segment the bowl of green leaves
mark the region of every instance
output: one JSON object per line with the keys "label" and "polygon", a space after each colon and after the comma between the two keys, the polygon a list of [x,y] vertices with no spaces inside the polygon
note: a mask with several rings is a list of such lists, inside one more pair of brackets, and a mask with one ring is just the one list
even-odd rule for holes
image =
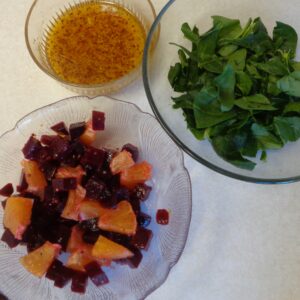
{"label": "bowl of green leaves", "polygon": [[[241,180],[259,183],[286,183],[300,180],[300,47],[297,42],[300,31],[300,2],[296,0],[282,1],[276,0],[271,2],[266,0],[253,1],[225,0],[221,2],[214,0],[171,0],[162,10],[152,27],[146,45],[143,64],[143,77],[146,93],[153,111],[165,130],[182,149],[196,160],[219,173]],[[162,27],[160,38],[155,54],[150,59],[151,41],[158,26]]]}

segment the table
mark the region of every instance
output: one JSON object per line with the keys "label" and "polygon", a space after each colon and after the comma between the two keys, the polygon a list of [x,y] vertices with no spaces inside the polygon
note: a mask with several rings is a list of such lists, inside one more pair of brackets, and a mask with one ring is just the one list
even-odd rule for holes
{"label": "table", "polygon": [[[166,282],[147,299],[151,300],[171,299],[198,300],[300,300],[300,184],[269,186],[250,184],[227,178],[208,169],[185,155],[185,163],[190,173],[193,187],[193,213],[189,236],[184,252],[179,262],[172,270]],[[26,114],[37,108],[74,94],[60,86],[37,68],[31,59],[26,49],[24,37],[24,29],[25,17],[33,0],[1,0],[0,5],[0,89],[1,93],[0,106],[0,134],[13,127],[16,121]],[[151,111],[143,88],[142,80],[139,80],[123,91],[112,96],[120,99],[134,102],[145,111]],[[167,0],[152,0],[158,12]]]}

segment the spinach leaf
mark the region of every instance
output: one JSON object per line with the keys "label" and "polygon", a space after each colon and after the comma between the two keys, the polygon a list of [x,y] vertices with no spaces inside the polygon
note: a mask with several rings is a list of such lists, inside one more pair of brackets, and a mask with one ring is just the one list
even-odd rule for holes
{"label": "spinach leaf", "polygon": [[198,59],[200,63],[203,60],[205,60],[212,57],[214,54],[216,50],[219,33],[219,30],[217,29],[213,29],[200,37],[200,39],[198,43],[198,51],[197,49],[198,55]]}
{"label": "spinach leaf", "polygon": [[283,92],[291,96],[300,97],[300,71],[294,71],[294,72],[280,79],[277,83],[277,87]]}
{"label": "spinach leaf", "polygon": [[280,49],[284,51],[287,51],[291,53],[291,58],[295,57],[298,38],[296,31],[290,26],[281,22],[276,22],[276,26],[273,31],[273,38],[274,44],[276,49]]}
{"label": "spinach leaf", "polygon": [[274,120],[274,126],[278,135],[279,135],[283,142],[286,143],[290,141],[293,142],[299,139],[300,137],[300,117],[275,117]]}
{"label": "spinach leaf", "polygon": [[273,57],[266,62],[264,63],[254,63],[255,66],[259,69],[267,73],[274,75],[283,76],[288,74],[289,72],[288,68],[287,67],[281,60],[279,57]]}
{"label": "spinach leaf", "polygon": [[199,42],[199,38],[200,38],[198,34],[197,34],[192,30],[188,24],[189,23],[184,23],[181,28],[181,30],[183,33],[185,37],[186,38],[192,42],[193,43],[197,44]]}
{"label": "spinach leaf", "polygon": [[216,85],[218,89],[219,96],[219,100],[221,104],[221,110],[224,112],[231,110],[234,104],[234,100],[235,96],[234,92],[236,83],[235,74],[234,68],[229,64],[227,64],[224,69],[223,73],[214,79]]}
{"label": "spinach leaf", "polygon": [[250,76],[246,73],[244,72],[236,72],[236,77],[237,85],[236,85],[237,87],[242,93],[245,96],[250,95],[248,94],[252,91],[251,90],[253,83]]}
{"label": "spinach leaf", "polygon": [[240,49],[236,51],[235,52],[228,56],[228,63],[232,65],[235,71],[243,71],[245,67],[247,54],[247,50],[245,49]]}
{"label": "spinach leaf", "polygon": [[273,149],[279,149],[283,147],[283,144],[279,138],[278,138],[273,134],[265,127],[259,124],[255,123],[253,123],[251,127],[251,130],[253,135],[257,141],[258,147],[258,148],[262,150]]}
{"label": "spinach leaf", "polygon": [[300,102],[292,102],[290,103],[289,103],[284,107],[283,114],[289,113],[292,112],[299,113],[300,115]]}
{"label": "spinach leaf", "polygon": [[226,38],[230,39],[232,38],[236,38],[241,34],[242,30],[239,20],[226,18],[227,17],[217,16],[212,16],[213,22],[213,28],[220,30],[219,35],[219,39]]}
{"label": "spinach leaf", "polygon": [[271,111],[276,110],[276,109],[264,95],[260,94],[256,94],[256,95],[242,97],[242,98],[235,100],[234,104],[242,109],[248,110],[252,110]]}

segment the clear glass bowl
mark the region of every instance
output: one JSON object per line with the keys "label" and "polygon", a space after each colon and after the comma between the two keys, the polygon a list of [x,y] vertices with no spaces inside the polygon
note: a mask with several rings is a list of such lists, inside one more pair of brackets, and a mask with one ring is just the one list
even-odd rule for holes
{"label": "clear glass bowl", "polygon": [[[268,151],[268,158],[266,163],[257,160],[257,166],[253,172],[237,168],[226,162],[216,155],[212,147],[208,141],[199,142],[188,130],[181,110],[173,110],[171,97],[174,93],[168,81],[168,72],[171,65],[178,61],[178,49],[169,43],[173,42],[190,47],[190,43],[184,39],[180,29],[184,22],[198,26],[200,33],[206,32],[212,25],[211,16],[218,15],[241,20],[244,25],[249,17],[260,17],[270,31],[274,26],[277,20],[292,25],[300,35],[300,20],[299,16],[300,4],[299,0],[291,0],[287,1],[275,0],[271,2],[267,0],[242,1],[238,0],[225,0],[221,1],[215,0],[171,0],[161,11],[151,29],[146,43],[143,64],[143,77],[146,93],[154,113],[165,130],[174,141],[187,153],[199,162],[212,169],[227,176],[246,181],[258,183],[286,183],[300,180],[300,160],[298,159],[300,151],[300,141],[286,145],[283,149],[276,151]],[[154,53],[150,58],[150,49],[158,26],[160,26],[160,37]],[[298,47],[297,59],[299,60],[300,52]]]}
{"label": "clear glass bowl", "polygon": [[[166,134],[154,117],[141,111],[135,105],[105,97],[99,97],[92,99],[84,97],[73,97],[39,109],[26,116],[16,124],[15,128],[0,137],[0,187],[9,182],[18,185],[21,168],[20,163],[22,156],[21,148],[32,133],[41,134],[51,134],[50,126],[62,120],[67,124],[84,120],[90,117],[92,109],[106,112],[106,128],[104,132],[99,133],[96,144],[113,148],[121,147],[124,143],[132,143],[138,146],[140,153],[140,159],[149,161],[153,166],[153,178],[151,183],[153,190],[149,199],[143,203],[142,209],[153,218],[149,228],[153,230],[154,236],[148,251],[143,253],[144,257],[138,269],[133,269],[115,263],[111,268],[104,268],[111,283],[100,288],[96,288],[90,280],[86,294],[82,296],[71,292],[70,283],[63,289],[53,288],[53,282],[45,278],[39,279],[27,272],[19,263],[19,258],[27,252],[24,246],[19,246],[14,249],[10,249],[0,240],[0,291],[12,300],[22,300],[26,299],[37,300],[45,299],[50,300],[75,299],[129,299],[141,299],[145,297],[164,282],[171,268],[178,260],[183,250],[187,237],[191,215],[191,186],[188,173],[184,166],[182,152]],[[170,210],[170,223],[166,226],[156,224],[155,217],[158,208],[164,208]],[[3,210],[0,204],[0,237],[3,233]]]}
{"label": "clear glass bowl", "polygon": [[[40,69],[67,88],[77,93],[84,95],[103,95],[115,92],[123,88],[128,85],[140,76],[141,72],[141,66],[139,66],[131,72],[120,78],[104,84],[96,84],[92,85],[71,83],[63,80],[57,76],[50,66],[46,56],[45,45],[45,38],[53,20],[57,19],[60,14],[65,11],[68,7],[87,2],[86,0],[50,0],[35,0],[32,5],[27,16],[25,27],[25,36],[27,48],[32,58]],[[89,0],[93,2],[106,2],[119,4],[137,17],[143,26],[147,35],[156,15],[155,10],[150,0],[111,0],[107,1],[103,0]],[[156,39],[159,32],[158,30],[152,44],[152,49],[154,48]]]}

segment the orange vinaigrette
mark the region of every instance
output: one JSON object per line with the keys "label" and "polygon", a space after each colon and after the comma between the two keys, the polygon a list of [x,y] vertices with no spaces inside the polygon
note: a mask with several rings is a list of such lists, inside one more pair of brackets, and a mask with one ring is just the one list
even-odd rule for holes
{"label": "orange vinaigrette", "polygon": [[97,1],[90,1],[74,6],[67,10],[58,18],[49,31],[46,43],[46,51],[48,62],[55,73],[62,79],[69,82],[79,84],[102,84],[120,78],[139,66],[142,56],[146,36],[144,28],[138,18],[124,8],[119,5],[107,2]]}

